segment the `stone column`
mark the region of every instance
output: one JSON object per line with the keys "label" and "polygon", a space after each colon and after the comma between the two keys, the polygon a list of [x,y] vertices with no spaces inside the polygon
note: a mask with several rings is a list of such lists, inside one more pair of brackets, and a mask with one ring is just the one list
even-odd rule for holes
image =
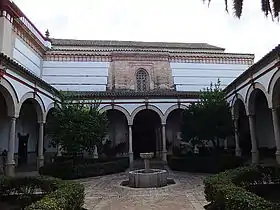
{"label": "stone column", "polygon": [[166,164],[167,160],[167,156],[166,143],[166,127],[165,125],[167,124],[162,123],[162,159]]}
{"label": "stone column", "polygon": [[40,170],[38,169],[44,165],[44,122],[39,122],[39,132],[38,149],[37,165],[37,169]]}
{"label": "stone column", "polygon": [[250,114],[249,117],[249,123],[251,139],[252,148],[251,152],[252,156],[252,164],[258,164],[259,160],[258,148],[257,144],[256,133],[255,123],[255,119],[254,115]]}
{"label": "stone column", "polygon": [[239,138],[238,123],[238,119],[232,119],[234,120],[234,124],[235,138],[235,155],[237,156],[241,156],[241,151],[239,143]]}
{"label": "stone column", "polygon": [[14,176],[15,174],[15,162],[14,157],[15,141],[16,123],[16,117],[12,117],[10,123],[10,130],[8,146],[7,162],[6,165],[6,175],[9,176]]}
{"label": "stone column", "polygon": [[276,144],[276,155],[275,153],[276,157],[277,163],[280,164],[280,139],[279,126],[279,122],[277,114],[277,109],[273,108],[272,109],[272,117],[273,123],[274,133]]}
{"label": "stone column", "polygon": [[132,168],[134,159],[133,157],[133,153],[132,140],[132,125],[129,125],[129,156],[130,168]]}

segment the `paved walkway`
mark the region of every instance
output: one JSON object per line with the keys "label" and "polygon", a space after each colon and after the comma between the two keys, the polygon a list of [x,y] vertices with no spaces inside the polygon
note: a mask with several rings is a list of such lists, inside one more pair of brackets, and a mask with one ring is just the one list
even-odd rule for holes
{"label": "paved walkway", "polygon": [[207,203],[204,197],[204,190],[202,180],[207,175],[201,175],[178,172],[171,172],[169,177],[173,178],[176,182],[176,184],[161,188],[139,189],[132,189],[127,187],[119,186],[122,181],[127,179],[127,174],[125,173],[104,176],[77,180],[85,185],[85,203],[84,207],[89,210],[163,210],[204,210],[203,206]]}

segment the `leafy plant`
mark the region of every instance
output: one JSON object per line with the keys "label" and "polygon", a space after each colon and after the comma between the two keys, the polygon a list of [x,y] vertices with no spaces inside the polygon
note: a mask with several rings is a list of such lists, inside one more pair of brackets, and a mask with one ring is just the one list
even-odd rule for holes
{"label": "leafy plant", "polygon": [[182,123],[182,137],[184,141],[194,144],[204,145],[204,141],[211,141],[216,148],[219,147],[219,143],[220,139],[224,139],[228,136],[233,134],[233,126],[231,114],[229,105],[225,99],[225,94],[220,87],[220,80],[215,85],[211,84],[210,87],[203,90],[200,95],[200,101],[192,104],[184,111]]}
{"label": "leafy plant", "polygon": [[237,210],[241,209],[260,210],[274,210],[279,209],[280,205],[279,203],[273,203],[249,191],[249,187],[258,184],[263,184],[267,183],[274,184],[279,184],[279,175],[280,171],[278,167],[265,167],[252,166],[248,167],[242,167],[226,171],[222,173],[212,176],[207,177],[204,181],[205,191],[205,196],[207,201],[211,202],[212,209],[226,209]]}
{"label": "leafy plant", "polygon": [[93,153],[95,144],[99,149],[102,145],[102,141],[107,131],[107,118],[105,113],[100,113],[98,110],[98,105],[92,104],[89,105],[83,102],[76,102],[71,100],[71,97],[62,97],[62,100],[60,104],[56,104],[54,109],[52,115],[47,123],[47,133],[52,139],[51,143],[55,146],[57,145],[61,145],[62,149],[75,156],[76,155],[85,151]]}

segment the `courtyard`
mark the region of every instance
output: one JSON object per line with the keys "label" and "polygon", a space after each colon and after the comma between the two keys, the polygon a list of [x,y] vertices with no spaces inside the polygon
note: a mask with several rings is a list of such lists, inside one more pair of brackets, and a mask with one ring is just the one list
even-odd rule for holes
{"label": "courtyard", "polygon": [[192,174],[184,172],[177,172],[169,171],[169,176],[175,180],[176,184],[167,186],[168,187],[157,188],[139,189],[124,187],[119,184],[124,180],[127,179],[127,172],[99,177],[95,177],[77,180],[85,186],[85,201],[84,208],[90,210],[121,210],[125,209],[134,210],[145,210],[147,209],[156,210],[160,209],[165,210],[200,210],[204,209],[203,206],[207,204],[204,194],[203,178],[208,175],[196,174]]}

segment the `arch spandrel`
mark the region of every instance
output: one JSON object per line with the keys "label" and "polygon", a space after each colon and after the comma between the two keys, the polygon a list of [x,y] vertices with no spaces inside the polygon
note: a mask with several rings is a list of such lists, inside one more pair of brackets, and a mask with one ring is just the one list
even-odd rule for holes
{"label": "arch spandrel", "polygon": [[45,120],[46,114],[45,115],[46,111],[43,101],[38,94],[37,94],[33,92],[28,92],[21,98],[19,103],[18,106],[18,116],[19,116],[23,103],[27,100],[32,100],[34,104],[36,110],[37,116],[38,123],[39,122],[45,122],[46,118]]}
{"label": "arch spandrel", "polygon": [[111,106],[113,105],[106,105],[99,109],[100,114],[101,113],[105,112],[109,110],[117,110],[123,113],[125,116],[128,123],[129,124],[131,118],[129,113],[126,109],[121,106],[117,105]]}
{"label": "arch spandrel", "polygon": [[164,115],[160,109],[153,105],[142,105],[138,107],[134,110],[133,111],[131,115],[131,120],[130,122],[132,126],[135,117],[140,111],[145,110],[151,110],[157,113],[160,118],[161,122],[161,123],[165,123],[164,119]]}

